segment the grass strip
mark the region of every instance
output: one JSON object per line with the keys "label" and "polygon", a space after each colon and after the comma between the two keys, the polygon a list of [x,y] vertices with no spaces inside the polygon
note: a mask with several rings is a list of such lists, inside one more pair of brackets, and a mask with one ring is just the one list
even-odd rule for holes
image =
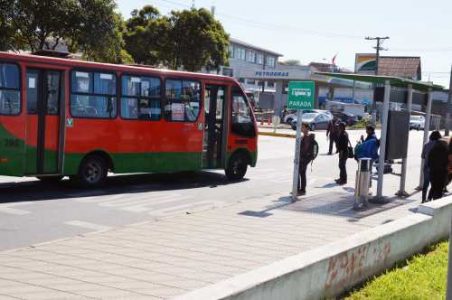
{"label": "grass strip", "polygon": [[398,264],[394,269],[386,271],[386,273],[375,278],[369,281],[360,289],[351,293],[346,299],[352,300],[361,299],[445,299],[446,295],[447,268],[448,256],[448,242],[443,242],[428,248],[426,253],[417,255],[411,258],[403,264]]}

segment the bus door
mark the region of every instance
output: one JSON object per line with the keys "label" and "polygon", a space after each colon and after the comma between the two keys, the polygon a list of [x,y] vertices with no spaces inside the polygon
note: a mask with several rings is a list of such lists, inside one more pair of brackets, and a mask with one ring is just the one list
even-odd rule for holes
{"label": "bus door", "polygon": [[61,158],[62,143],[60,143],[61,111],[64,111],[61,104],[63,99],[63,91],[62,87],[63,79],[62,72],[58,71],[43,69],[34,69],[27,69],[26,76],[26,85],[27,91],[26,95],[27,111],[27,131],[26,172],[29,174],[57,174],[61,172],[60,162]]}
{"label": "bus door", "polygon": [[203,149],[203,168],[219,168],[223,166],[224,157],[225,153],[224,149],[226,145],[225,120],[226,94],[227,90],[226,86],[209,84],[206,84],[204,98],[205,126]]}

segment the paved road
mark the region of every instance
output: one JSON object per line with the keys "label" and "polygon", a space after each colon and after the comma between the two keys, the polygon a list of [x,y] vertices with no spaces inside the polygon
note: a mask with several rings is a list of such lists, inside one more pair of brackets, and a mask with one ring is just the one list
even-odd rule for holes
{"label": "paved road", "polygon": [[[294,146],[294,139],[262,136],[259,141],[259,150],[258,167],[249,170],[245,180],[237,183],[229,183],[221,171],[157,175],[122,175],[109,178],[106,186],[100,189],[84,190],[73,187],[66,181],[56,186],[43,184],[32,179],[20,179],[8,177],[0,177],[0,250],[9,249],[95,231],[103,230],[128,224],[140,222],[230,205],[248,200],[272,197],[277,198],[290,193]],[[308,195],[327,193],[338,189],[352,193],[356,163],[348,162],[349,184],[344,187],[338,187],[332,183],[334,178],[338,178],[337,157],[325,155],[327,143],[324,132],[318,131],[316,135],[320,145],[321,153],[312,166],[312,172],[308,170]],[[412,132],[410,137],[409,174],[407,189],[411,192],[417,185],[422,132]],[[397,177],[391,176],[385,179],[386,189],[392,195],[397,189]],[[362,132],[350,132],[351,140],[356,141]]]}

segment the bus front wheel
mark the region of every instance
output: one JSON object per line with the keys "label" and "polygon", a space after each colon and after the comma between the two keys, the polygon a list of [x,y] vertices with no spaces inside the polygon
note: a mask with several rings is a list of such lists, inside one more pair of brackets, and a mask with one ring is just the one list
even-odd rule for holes
{"label": "bus front wheel", "polygon": [[92,187],[101,185],[105,180],[107,176],[107,164],[104,158],[97,155],[90,155],[83,160],[80,166],[78,174],[77,179],[80,184],[85,187]]}
{"label": "bus front wheel", "polygon": [[247,171],[248,163],[247,165],[247,160],[244,154],[240,153],[235,153],[237,154],[233,154],[229,160],[227,168],[225,170],[226,177],[230,180],[238,180],[242,179],[245,175]]}

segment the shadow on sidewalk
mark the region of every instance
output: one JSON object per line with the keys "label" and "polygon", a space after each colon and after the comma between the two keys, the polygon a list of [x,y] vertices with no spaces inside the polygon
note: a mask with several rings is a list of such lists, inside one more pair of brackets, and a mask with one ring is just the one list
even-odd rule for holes
{"label": "shadow on sidewalk", "polygon": [[239,213],[243,215],[258,217],[268,217],[272,215],[271,211],[278,210],[284,210],[296,212],[305,212],[324,215],[347,217],[350,222],[389,210],[399,206],[414,202],[417,200],[397,198],[397,197],[388,198],[388,203],[380,204],[369,203],[369,206],[365,209],[357,211],[353,209],[354,198],[353,194],[340,192],[331,192],[328,193],[306,197],[292,203],[290,197],[282,197],[274,204],[261,211],[246,211]]}
{"label": "shadow on sidewalk", "polygon": [[[224,175],[219,173],[201,171],[199,172],[185,172],[166,174],[150,174],[118,175],[108,177],[105,184],[101,187],[88,189],[77,187],[68,180],[64,180],[59,183],[51,184],[38,181],[3,183],[0,184],[0,203],[18,202],[25,201],[38,201],[87,197],[121,194],[122,193],[139,193],[155,191],[171,191],[189,189],[223,186],[225,185],[241,183],[228,181]],[[243,178],[242,182],[249,180]]]}

